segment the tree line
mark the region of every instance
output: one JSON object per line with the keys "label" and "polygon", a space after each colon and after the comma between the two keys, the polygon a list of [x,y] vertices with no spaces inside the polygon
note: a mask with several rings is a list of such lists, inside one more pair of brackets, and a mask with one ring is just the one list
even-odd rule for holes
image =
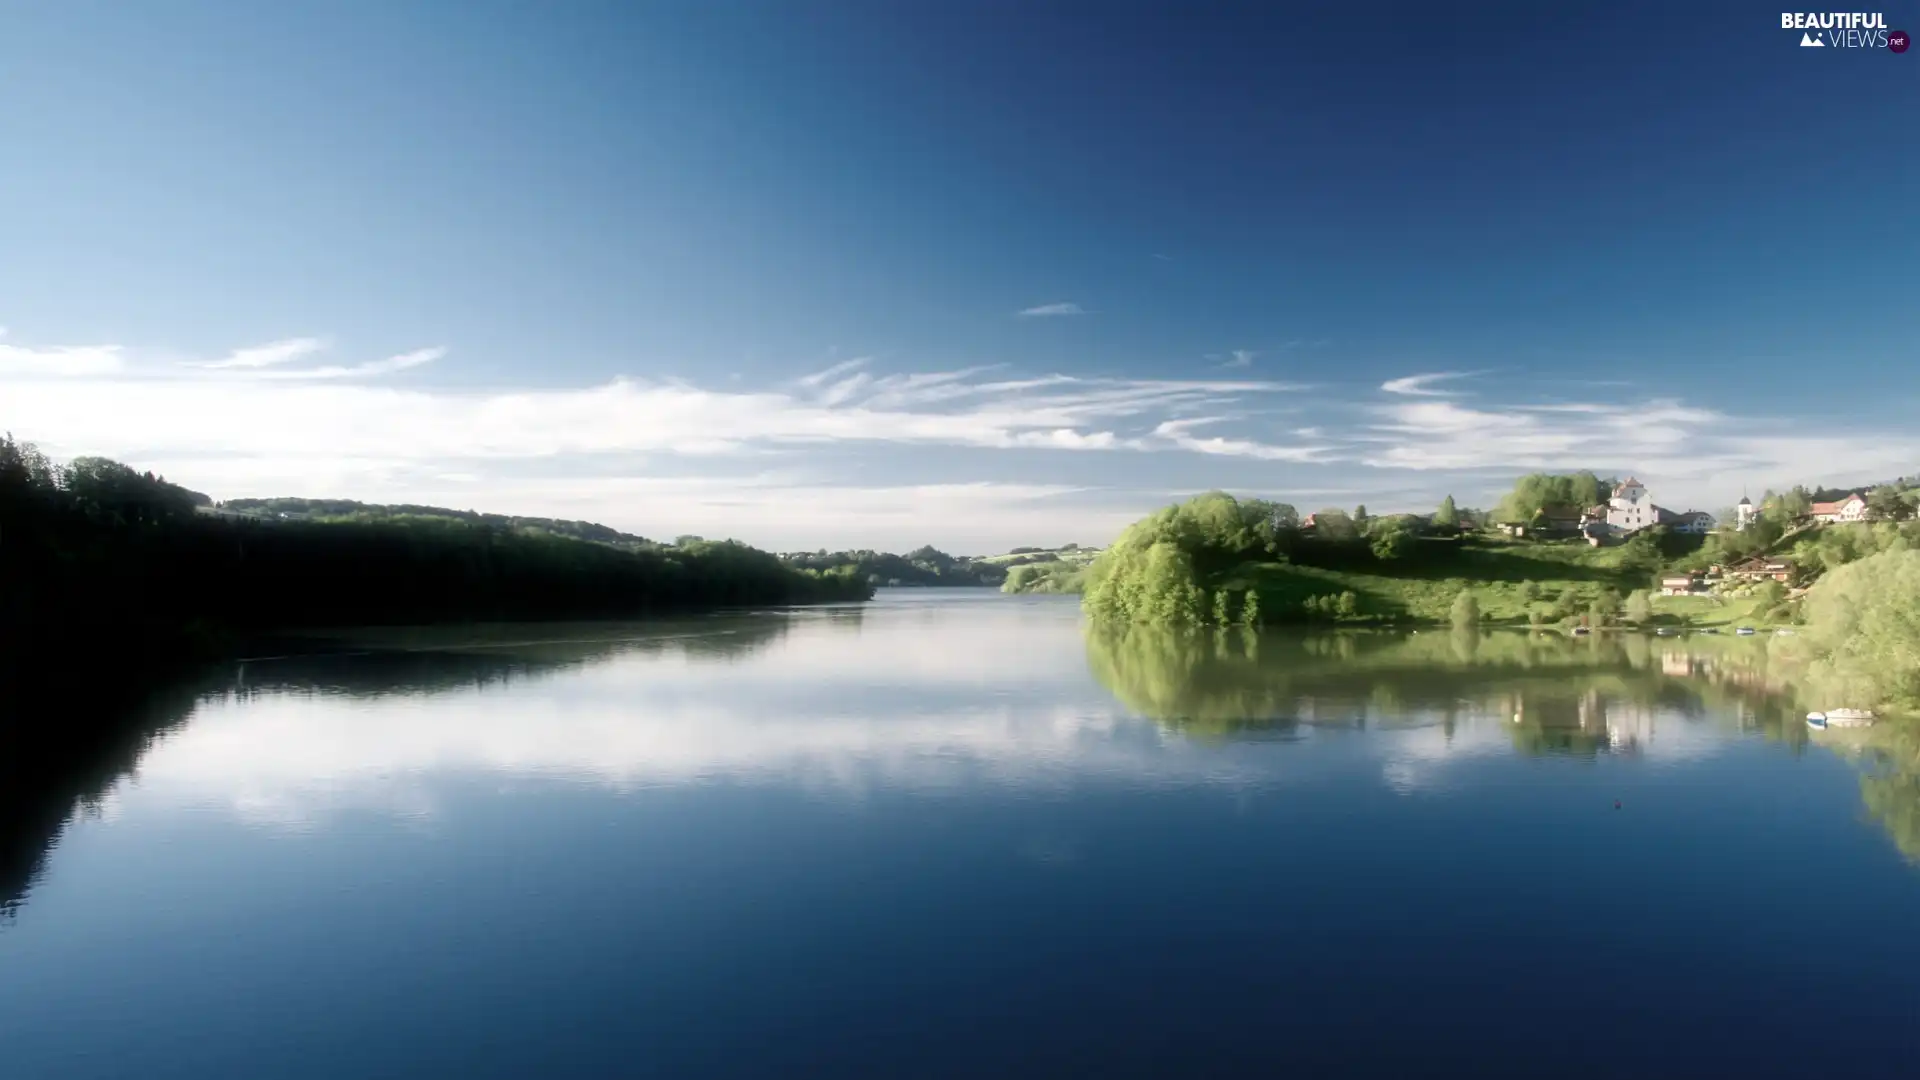
{"label": "tree line", "polygon": [[781,557],[788,565],[813,572],[844,572],[853,574],[875,585],[900,586],[999,586],[1007,579],[1006,566],[962,556],[954,556],[928,545],[902,555],[863,549],[833,552],[825,551],[788,553]]}
{"label": "tree line", "polygon": [[866,599],[873,593],[868,580],[849,569],[805,571],[737,541],[699,541],[675,547],[594,542],[480,518],[470,521],[444,514],[284,520],[210,513],[209,500],[161,478],[102,458],[82,458],[59,468],[35,448],[9,436],[0,440],[0,647],[12,661],[78,643],[188,644],[230,632],[280,627],[502,619],[617,617],[738,605],[768,605]]}
{"label": "tree line", "polygon": [[1303,518],[1291,504],[1258,499],[1241,500],[1223,492],[1212,492],[1161,510],[1133,524],[1087,569],[1083,605],[1093,617],[1115,621],[1178,624],[1245,624],[1361,615],[1358,598],[1343,589],[1308,596],[1283,608],[1262,599],[1260,588],[1232,574],[1249,563],[1280,563],[1324,569],[1384,572],[1408,569],[1434,556],[1443,546],[1422,544],[1426,539],[1450,539],[1459,535],[1461,516],[1450,495],[1429,519],[1406,514],[1374,517],[1362,505],[1351,512],[1328,508]]}

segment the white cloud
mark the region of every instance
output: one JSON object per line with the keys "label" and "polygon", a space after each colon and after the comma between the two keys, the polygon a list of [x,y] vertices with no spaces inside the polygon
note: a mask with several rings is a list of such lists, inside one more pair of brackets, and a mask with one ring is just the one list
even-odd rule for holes
{"label": "white cloud", "polygon": [[94,377],[118,373],[124,369],[123,349],[116,345],[48,348],[34,349],[0,343],[0,376],[10,377],[71,378]]}
{"label": "white cloud", "polygon": [[255,369],[281,365],[323,350],[325,346],[321,340],[314,338],[296,338],[253,347],[238,349],[223,360],[203,365],[209,369]]}
{"label": "white cloud", "polygon": [[1249,368],[1258,354],[1254,350],[1240,349],[1231,350],[1230,358],[1220,366],[1227,368]]}
{"label": "white cloud", "polygon": [[1632,474],[1647,482],[1656,500],[1675,509],[1722,505],[1742,488],[1784,487],[1796,483],[1861,483],[1906,472],[1920,455],[1920,438],[1887,432],[1855,431],[1844,434],[1803,435],[1792,422],[1735,417],[1669,400],[1659,399],[1629,404],[1567,403],[1510,406],[1500,411],[1471,409],[1450,401],[1427,401],[1379,407],[1374,421],[1355,437],[1371,447],[1360,454],[1367,466],[1433,472],[1500,471],[1500,485],[1513,473],[1588,468],[1604,473]]}
{"label": "white cloud", "polygon": [[210,365],[110,345],[37,348],[0,340],[0,426],[60,457],[105,453],[220,497],[299,495],[426,503],[594,520],[649,535],[726,534],[768,547],[915,546],[926,541],[962,550],[997,550],[1043,537],[1099,544],[1161,500],[1150,492],[1239,486],[1284,499],[1315,488],[1363,491],[1378,510],[1428,508],[1443,492],[1496,491],[1519,472],[1584,468],[1640,475],[1664,505],[1715,507],[1749,491],[1800,483],[1859,483],[1912,471],[1920,438],[1859,427],[1813,428],[1716,412],[1675,401],[1464,401],[1428,385],[1462,373],[1431,373],[1388,382],[1393,395],[1374,404],[1291,383],[1247,377],[1152,379],[1016,373],[995,364],[941,371],[883,372],[864,356],[779,382],[613,379],[592,385],[480,389],[388,379],[445,355],[434,347],[363,363],[302,367],[320,338],[296,338],[237,351]]}
{"label": "white cloud", "polygon": [[259,373],[261,378],[302,379],[341,379],[368,378],[397,372],[435,362],[447,354],[446,348],[432,347],[401,354],[379,361],[369,362],[349,367],[331,366],[311,369],[277,370]]}
{"label": "white cloud", "polygon": [[1474,377],[1485,372],[1436,372],[1403,377],[1389,380],[1380,386],[1381,390],[1392,394],[1426,396],[1451,396],[1455,392],[1432,389],[1430,385],[1437,382]]}
{"label": "white cloud", "polygon": [[1022,310],[1017,314],[1028,317],[1065,316],[1082,315],[1087,313],[1080,305],[1070,302],[1057,302],[1037,306]]}
{"label": "white cloud", "polygon": [[1261,443],[1253,440],[1218,437],[1198,437],[1190,434],[1191,428],[1224,422],[1224,417],[1203,417],[1162,422],[1153,432],[1156,436],[1181,449],[1197,453],[1246,457],[1270,461],[1309,462],[1321,459],[1332,449],[1324,445],[1284,446]]}

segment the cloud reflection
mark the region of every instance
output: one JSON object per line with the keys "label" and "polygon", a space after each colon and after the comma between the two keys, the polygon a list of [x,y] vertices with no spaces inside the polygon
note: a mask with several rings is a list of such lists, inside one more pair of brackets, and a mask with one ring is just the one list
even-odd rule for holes
{"label": "cloud reflection", "polygon": [[[1120,646],[1083,640],[1072,600],[1019,601],[984,597],[975,600],[882,602],[863,612],[770,616],[630,641],[511,647],[490,658],[480,645],[412,657],[454,657],[520,673],[508,680],[410,670],[368,692],[347,684],[359,661],[341,660],[341,679],[274,677],[271,665],[255,666],[252,689],[213,696],[144,758],[123,799],[223,809],[248,822],[303,827],[350,809],[424,821],[441,813],[450,784],[585,785],[615,791],[697,784],[779,785],[843,799],[891,789],[939,796],[990,786],[1048,791],[1099,783],[1237,788],[1303,782],[1358,766],[1401,793],[1442,790],[1463,764],[1518,752],[1624,753],[1682,762],[1714,751],[1726,735],[1669,703],[1590,691],[1504,693],[1510,670],[1404,665],[1400,651],[1313,659],[1296,648],[1253,655],[1135,637]],[[1317,751],[1288,743],[1328,742]]]}

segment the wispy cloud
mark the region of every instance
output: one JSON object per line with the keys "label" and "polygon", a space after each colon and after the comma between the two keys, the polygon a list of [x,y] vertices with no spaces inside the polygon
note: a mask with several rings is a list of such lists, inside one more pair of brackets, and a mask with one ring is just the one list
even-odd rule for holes
{"label": "wispy cloud", "polygon": [[1369,447],[1358,454],[1365,465],[1432,473],[1484,471],[1504,480],[1516,472],[1586,469],[1640,476],[1664,505],[1728,503],[1741,487],[1783,486],[1800,482],[1862,482],[1906,472],[1920,455],[1920,439],[1898,433],[1857,431],[1841,435],[1800,435],[1789,422],[1730,416],[1665,398],[1627,403],[1561,403],[1504,405],[1499,411],[1468,408],[1452,401],[1425,401],[1380,407],[1353,439]]}
{"label": "wispy cloud", "polygon": [[428,475],[497,476],[504,463],[654,454],[684,457],[801,452],[827,444],[890,444],[1082,452],[1190,452],[1291,460],[1296,449],[1268,447],[1250,438],[1196,438],[1187,432],[1190,423],[1164,429],[1157,425],[1186,411],[1225,403],[1245,415],[1259,413],[1263,400],[1299,389],[1291,384],[1249,379],[1156,380],[1052,375],[1009,376],[990,366],[943,372],[878,373],[854,359],[799,378],[781,388],[618,378],[593,386],[490,391],[380,384],[379,378],[438,360],[446,351],[437,346],[359,365],[306,368],[262,359],[301,351],[283,344],[238,352],[246,367],[170,362],[128,366],[118,348],[18,350],[0,354],[14,368],[56,371],[63,377],[17,381],[7,395],[27,431],[54,453],[127,455],[191,478],[198,463],[219,476],[246,475],[227,466],[249,461],[284,484],[303,471],[313,477]]}
{"label": "wispy cloud", "polygon": [[123,349],[116,345],[74,347],[30,348],[0,343],[0,376],[46,378],[75,378],[96,377],[114,374],[124,369]]}
{"label": "wispy cloud", "polygon": [[435,362],[446,355],[447,350],[441,346],[412,351],[385,359],[352,366],[330,366],[310,369],[276,370],[260,373],[263,378],[314,380],[370,378],[406,370]]}
{"label": "wispy cloud", "polygon": [[1453,396],[1456,392],[1432,389],[1433,383],[1473,377],[1486,373],[1481,371],[1471,372],[1454,372],[1450,371],[1413,375],[1389,380],[1380,385],[1380,389],[1388,393],[1418,396]]}
{"label": "wispy cloud", "polygon": [[[1016,496],[1022,485],[1049,489],[1267,486],[1273,495],[1333,487],[1381,493],[1375,509],[1429,507],[1442,493],[1502,489],[1517,472],[1587,468],[1640,475],[1665,505],[1718,505],[1750,490],[1801,482],[1856,483],[1913,471],[1920,436],[1856,426],[1810,434],[1790,423],[1727,415],[1677,400],[1526,398],[1504,380],[1473,400],[1445,395],[1429,385],[1459,373],[1408,376],[1387,396],[1217,372],[1210,378],[1160,379],[1021,372],[994,365],[927,371],[883,371],[863,357],[779,381],[606,379],[591,384],[482,389],[392,377],[443,357],[438,346],[356,364],[301,367],[308,338],[237,350],[210,363],[110,345],[34,347],[10,337],[0,342],[0,424],[58,457],[101,452],[222,496],[294,494],[437,503],[602,520],[642,532],[730,532],[769,546],[934,541],[963,535],[1026,544],[1043,532],[1087,542],[1159,501],[1112,500],[1097,513]],[[935,479],[987,485],[962,497],[937,484],[911,497],[915,512],[896,516],[875,492]],[[776,481],[740,483],[736,471],[784,470]]]}
{"label": "wispy cloud", "polygon": [[858,357],[836,363],[825,369],[801,377],[798,381],[800,385],[809,387],[818,386],[860,369],[870,362],[869,357]]}
{"label": "wispy cloud", "polygon": [[1168,421],[1159,424],[1154,431],[1155,436],[1171,445],[1190,452],[1236,457],[1247,457],[1259,460],[1305,463],[1323,459],[1333,448],[1323,445],[1288,446],[1269,444],[1243,438],[1201,437],[1190,434],[1193,428],[1224,422],[1225,418],[1206,417]]}
{"label": "wispy cloud", "polygon": [[1079,304],[1070,302],[1056,302],[1028,308],[1018,312],[1021,317],[1074,316],[1088,314]]}
{"label": "wispy cloud", "polygon": [[1250,368],[1258,355],[1254,350],[1242,349],[1231,350],[1229,357],[1221,366],[1225,368]]}
{"label": "wispy cloud", "polygon": [[314,338],[294,338],[253,347],[238,349],[222,360],[202,365],[209,370],[237,369],[257,369],[282,365],[322,351],[325,347],[324,341]]}

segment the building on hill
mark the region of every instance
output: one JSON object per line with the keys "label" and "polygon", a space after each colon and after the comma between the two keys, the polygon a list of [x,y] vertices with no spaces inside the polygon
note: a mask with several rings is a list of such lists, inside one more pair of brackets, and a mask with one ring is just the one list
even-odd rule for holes
{"label": "building on hill", "polygon": [[1671,521],[1663,521],[1673,532],[1703,535],[1712,531],[1715,525],[1715,520],[1710,513],[1694,510],[1671,516]]}
{"label": "building on hill", "polygon": [[1865,521],[1868,517],[1867,501],[1861,493],[1854,493],[1840,500],[1829,502],[1814,502],[1809,508],[1809,513],[1815,520],[1827,523],[1843,523]]}
{"label": "building on hill", "polygon": [[1773,580],[1786,583],[1793,575],[1795,566],[1792,562],[1770,556],[1756,556],[1724,568],[1723,578],[1751,581]]}
{"label": "building on hill", "polygon": [[1566,537],[1582,531],[1586,522],[1581,510],[1575,507],[1563,505],[1547,505],[1537,510],[1531,519],[1525,522],[1501,522],[1498,526],[1502,532],[1515,537]]}
{"label": "building on hill", "polygon": [[1742,531],[1746,530],[1753,522],[1756,516],[1756,509],[1744,492],[1742,498],[1736,508],[1736,528]]}
{"label": "building on hill", "polygon": [[1704,584],[1700,575],[1689,573],[1676,573],[1663,576],[1660,580],[1660,590],[1662,595],[1671,596],[1693,595],[1704,590]]}
{"label": "building on hill", "polygon": [[1615,487],[1608,503],[1607,524],[1614,532],[1631,533],[1658,523],[1657,509],[1653,503],[1645,486],[1635,478],[1630,477]]}
{"label": "building on hill", "polygon": [[1630,477],[1615,487],[1607,503],[1588,508],[1582,514],[1581,529],[1591,537],[1610,535],[1627,535],[1658,525],[1664,525],[1676,532],[1704,535],[1714,528],[1715,520],[1709,513],[1696,510],[1676,512],[1654,503],[1646,486],[1636,479]]}

